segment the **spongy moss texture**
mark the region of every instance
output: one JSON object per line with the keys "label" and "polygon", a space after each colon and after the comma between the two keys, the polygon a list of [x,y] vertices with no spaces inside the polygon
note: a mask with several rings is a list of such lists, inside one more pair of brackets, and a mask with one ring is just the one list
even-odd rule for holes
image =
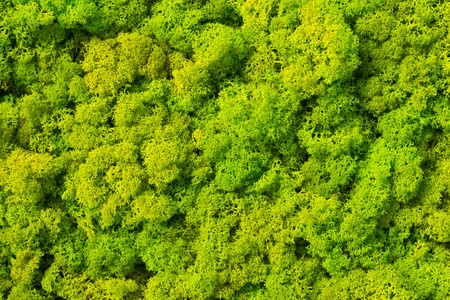
{"label": "spongy moss texture", "polygon": [[349,299],[450,299],[450,2],[434,0],[6,0],[0,1],[0,300],[70,299],[223,300]]}

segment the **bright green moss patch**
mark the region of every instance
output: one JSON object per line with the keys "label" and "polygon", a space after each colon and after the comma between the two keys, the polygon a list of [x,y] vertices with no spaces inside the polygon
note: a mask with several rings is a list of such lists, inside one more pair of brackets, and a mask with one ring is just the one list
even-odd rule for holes
{"label": "bright green moss patch", "polygon": [[0,300],[63,299],[144,299],[149,300],[212,299],[450,299],[450,281],[450,4],[436,0],[399,1],[395,0],[234,0],[66,0],[0,0]]}

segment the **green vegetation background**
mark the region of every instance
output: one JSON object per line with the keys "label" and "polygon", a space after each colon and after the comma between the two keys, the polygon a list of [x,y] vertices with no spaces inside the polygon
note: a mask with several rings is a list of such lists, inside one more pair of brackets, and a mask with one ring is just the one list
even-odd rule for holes
{"label": "green vegetation background", "polygon": [[0,5],[0,299],[66,299],[450,299],[450,2],[431,0],[1,0]]}

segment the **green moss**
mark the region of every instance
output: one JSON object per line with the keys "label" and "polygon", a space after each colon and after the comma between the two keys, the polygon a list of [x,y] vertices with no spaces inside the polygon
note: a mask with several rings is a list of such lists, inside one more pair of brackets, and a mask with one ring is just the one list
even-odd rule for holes
{"label": "green moss", "polygon": [[450,6],[443,1],[351,0],[234,0],[66,0],[0,0],[0,299],[445,299],[449,299],[450,185],[449,50]]}

